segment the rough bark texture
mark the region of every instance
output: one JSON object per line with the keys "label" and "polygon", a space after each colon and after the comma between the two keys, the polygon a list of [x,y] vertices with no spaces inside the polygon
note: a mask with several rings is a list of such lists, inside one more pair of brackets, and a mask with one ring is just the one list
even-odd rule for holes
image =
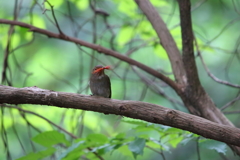
{"label": "rough bark texture", "polygon": [[201,85],[199,80],[198,73],[195,61],[193,43],[194,38],[193,37],[192,26],[191,17],[190,6],[191,8],[190,1],[188,0],[179,0],[180,16],[181,22],[182,38],[183,54],[182,58],[183,60],[188,82],[181,96],[184,101],[184,102],[189,103],[195,107],[200,113],[203,117],[215,122],[224,124],[228,125],[232,125],[232,123],[217,109],[215,105],[211,99],[205,91]]}
{"label": "rough bark texture", "polygon": [[182,84],[180,85],[185,85],[186,83],[185,71],[183,67],[183,63],[182,62],[180,53],[175,42],[168,29],[166,25],[162,19],[159,14],[153,6],[148,0],[144,1],[140,0],[135,0],[135,1],[139,7],[143,12],[146,16],[152,25],[156,32],[160,40],[160,43],[166,51],[171,62],[172,69],[177,83]]}
{"label": "rough bark texture", "polygon": [[[180,94],[180,95],[186,106],[194,106],[195,109],[199,111],[201,117],[203,117],[212,121],[218,123],[231,126],[234,126],[216,106],[212,100],[202,87],[198,76],[198,73],[195,61],[194,50],[193,43],[194,39],[192,27],[191,14],[191,5],[190,0],[178,0],[180,12],[181,25],[182,43],[183,49],[183,53],[182,57],[184,65],[186,71],[187,79],[188,82],[183,94]],[[236,153],[240,156],[240,147],[230,146],[234,151]],[[191,110],[190,111],[192,114]]]}
{"label": "rough bark texture", "polygon": [[132,118],[139,119],[154,123],[166,125],[178,128],[192,132],[200,135],[207,138],[213,139],[234,145],[240,146],[240,129],[229,126],[218,124],[197,116],[196,116],[179,111],[148,103],[136,101],[122,101],[118,100],[99,97],[70,93],[58,92],[42,89],[35,87],[16,88],[7,86],[0,85],[0,103],[17,104],[35,104],[57,106],[57,107],[79,109],[98,112],[106,114],[113,114],[120,115]]}
{"label": "rough bark texture", "polygon": [[[181,28],[183,52],[181,57],[172,37],[162,19],[151,3],[147,0],[142,1],[140,0],[135,0],[135,1],[139,7],[146,16],[152,25],[161,41],[161,43],[167,52],[172,65],[172,69],[177,83],[181,89],[175,90],[179,95],[190,112],[191,113],[205,118],[217,123],[234,126],[216,106],[212,100],[202,87],[198,77],[198,73],[195,61],[193,42],[194,38],[193,34],[191,16],[191,5],[190,0],[178,0],[179,5],[180,15]],[[240,148],[238,147],[230,146],[236,154],[240,155]]]}

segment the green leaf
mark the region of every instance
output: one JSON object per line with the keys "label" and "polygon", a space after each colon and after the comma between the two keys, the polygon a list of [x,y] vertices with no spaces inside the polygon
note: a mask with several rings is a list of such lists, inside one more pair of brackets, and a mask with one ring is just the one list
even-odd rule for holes
{"label": "green leaf", "polygon": [[176,148],[179,143],[183,140],[183,136],[176,135],[172,136],[171,135],[171,140],[167,142],[171,144],[173,148]]}
{"label": "green leaf", "polygon": [[[38,14],[33,14],[32,17],[32,25],[38,27],[39,28],[46,29],[45,20],[44,22],[43,16],[37,15]],[[27,23],[29,23],[30,20],[29,17],[25,17],[20,21]]]}
{"label": "green leaf", "polygon": [[156,8],[157,6],[160,7],[165,7],[169,4],[167,2],[169,1],[163,1],[155,0],[151,0],[152,6],[153,4]]}
{"label": "green leaf", "polygon": [[164,48],[160,45],[156,45],[154,48],[154,53],[162,59],[168,59],[168,56]]}
{"label": "green leaf", "polygon": [[121,144],[118,144],[114,145],[109,145],[104,148],[104,153],[105,153],[116,150],[117,149],[121,147],[123,145]]}
{"label": "green leaf", "polygon": [[[11,38],[11,47],[15,48],[16,47],[19,45],[21,39],[18,32],[17,32],[13,34],[12,34],[10,38]],[[3,37],[1,34],[1,40],[2,44],[1,42],[3,48],[5,48],[7,44],[8,38],[9,38],[8,34],[4,34]]]}
{"label": "green leaf", "polygon": [[75,3],[78,9],[79,8],[80,10],[84,10],[88,7],[89,3],[88,5],[89,2],[85,0],[76,0],[78,1],[75,0]]}
{"label": "green leaf", "polygon": [[150,126],[138,126],[133,129],[137,132],[146,132],[155,131],[156,129],[154,127]]}
{"label": "green leaf", "polygon": [[143,150],[145,146],[146,140],[142,138],[138,138],[137,136],[134,141],[130,142],[128,146],[130,151],[132,151],[132,152],[134,156],[135,159],[136,157],[136,156],[140,154],[141,155],[143,154]]}
{"label": "green leaf", "polygon": [[[167,144],[166,146],[166,143],[163,143],[159,140],[153,139],[155,138],[150,138],[150,141],[147,143],[152,145],[155,146],[155,147],[152,148],[157,148],[167,151],[170,152],[170,148]],[[158,145],[157,147],[156,147],[156,145],[149,143],[152,142]]]}
{"label": "green leaf", "polygon": [[20,28],[16,28],[16,30],[19,34],[21,38],[21,44],[23,42],[23,38],[26,40],[31,40],[33,36],[32,37],[33,33],[28,31],[30,30],[28,28],[18,27]]}
{"label": "green leaf", "polygon": [[137,120],[123,120],[120,122],[124,122],[129,124],[140,125],[145,126],[150,125],[148,123],[143,121]]}
{"label": "green leaf", "polygon": [[173,134],[169,133],[166,133],[168,132],[165,133],[169,135],[165,136],[162,138],[163,142],[167,142],[169,144],[174,148],[176,148],[176,147],[183,139],[184,138],[182,134],[179,134],[175,133],[177,134],[171,133]]}
{"label": "green leaf", "polygon": [[133,158],[133,154],[132,153],[126,145],[121,146],[119,149],[118,147],[118,151],[122,153],[124,155],[132,159]]}
{"label": "green leaf", "polygon": [[[141,20],[140,24],[139,22],[137,29],[136,27],[134,31],[144,40],[150,41],[148,40],[155,38],[153,37],[157,37],[156,33],[151,24],[152,23],[148,23],[150,22],[146,20]],[[151,42],[149,44],[151,44],[152,43],[152,47],[153,45],[153,43],[154,43],[156,42]],[[157,43],[158,45],[160,44],[158,43]]]}
{"label": "green leaf", "polygon": [[108,139],[105,135],[101,134],[90,134],[87,136],[87,140],[94,142],[97,144],[103,144],[108,142]]}
{"label": "green leaf", "polygon": [[60,160],[64,158],[65,157],[80,145],[84,143],[85,143],[85,141],[82,141],[78,142],[74,144],[71,146],[61,154],[58,158],[58,160]]}
{"label": "green leaf", "polygon": [[222,154],[226,155],[227,147],[227,145],[225,143],[213,140],[208,140],[200,142],[200,146],[205,148],[209,148],[208,149],[217,151],[219,153],[224,153]]}
{"label": "green leaf", "polygon": [[36,160],[43,159],[48,156],[52,155],[56,150],[55,148],[50,147],[46,149],[47,150],[36,152],[38,153],[34,153],[32,152],[25,156],[18,159],[16,160]]}
{"label": "green leaf", "polygon": [[87,154],[82,152],[84,151],[77,151],[73,150],[75,151],[69,152],[69,154],[67,156],[61,159],[58,160],[74,160],[79,158],[80,156],[81,158],[81,155]]}
{"label": "green leaf", "polygon": [[137,7],[135,2],[131,1],[129,1],[117,0],[119,1],[118,6],[118,10],[121,12],[125,13],[127,15],[132,17],[136,16],[135,11]]}
{"label": "green leaf", "polygon": [[[61,6],[63,2],[63,0],[51,0],[50,2],[49,0],[50,4],[55,8],[52,9],[55,9]],[[49,5],[46,3],[45,2],[45,7],[49,9],[51,9]]]}
{"label": "green leaf", "polygon": [[192,140],[196,138],[194,137],[187,137],[189,138],[184,138],[180,143],[183,145],[185,145]]}
{"label": "green leaf", "polygon": [[164,129],[164,132],[170,134],[179,134],[185,131],[182,130],[177,128],[168,127]]}
{"label": "green leaf", "polygon": [[109,142],[111,143],[109,144],[114,144],[119,145],[120,143],[120,145],[129,143],[130,142],[134,140],[134,137],[126,137],[125,134],[119,134],[118,138],[117,136],[112,138],[111,138]]}
{"label": "green leaf", "polygon": [[65,146],[69,146],[70,144],[66,139],[64,134],[60,133],[57,131],[48,131],[41,133],[36,136],[33,138],[31,139],[35,142],[41,145],[46,147],[50,147],[54,145],[59,144],[61,143],[67,145]]}
{"label": "green leaf", "polygon": [[41,28],[46,29],[45,23],[43,19],[43,17],[41,17],[38,15],[33,15],[33,25],[38,27]]}
{"label": "green leaf", "polygon": [[94,146],[93,142],[88,142],[83,138],[81,138],[76,140],[75,144],[74,144],[69,148],[67,149],[66,153],[63,153],[59,159],[64,160],[70,160],[77,159],[82,155],[86,156],[90,154],[94,154],[86,148],[88,148],[88,147],[92,148],[93,144]]}
{"label": "green leaf", "polygon": [[116,135],[114,139],[121,139],[125,138],[126,134],[124,133],[120,133]]}
{"label": "green leaf", "polygon": [[84,10],[89,6],[89,2],[85,0],[68,0],[71,2],[75,5],[76,5],[78,9],[83,10]]}
{"label": "green leaf", "polygon": [[126,43],[130,41],[130,39],[132,39],[134,35],[133,34],[133,28],[128,26],[124,26],[124,28],[123,26],[118,34],[118,36],[117,40],[120,45],[124,45]]}
{"label": "green leaf", "polygon": [[102,155],[108,152],[113,151],[117,149],[123,145],[121,144],[113,144],[115,145],[109,144],[104,144],[104,145],[97,147],[93,148],[91,152],[96,152],[100,155]]}

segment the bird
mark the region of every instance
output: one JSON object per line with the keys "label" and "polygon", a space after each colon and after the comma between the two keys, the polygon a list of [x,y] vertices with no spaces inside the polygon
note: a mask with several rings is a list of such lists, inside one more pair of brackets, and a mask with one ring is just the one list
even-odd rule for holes
{"label": "bird", "polygon": [[107,98],[111,98],[111,85],[110,78],[104,72],[105,69],[110,69],[110,66],[105,66],[105,67],[101,65],[98,65],[93,68],[90,78],[90,89],[92,93],[93,96],[99,96]]}

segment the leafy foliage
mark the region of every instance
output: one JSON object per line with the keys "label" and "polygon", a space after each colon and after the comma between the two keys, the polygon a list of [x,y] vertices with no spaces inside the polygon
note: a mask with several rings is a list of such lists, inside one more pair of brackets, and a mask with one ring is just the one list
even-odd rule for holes
{"label": "leafy foliage", "polygon": [[[66,160],[75,159],[82,156],[85,156],[92,159],[96,159],[95,155],[103,156],[107,153],[112,153],[117,151],[129,158],[134,158],[136,159],[138,155],[143,155],[146,146],[153,149],[170,152],[171,147],[175,148],[182,142],[185,137],[199,137],[191,133],[174,128],[163,126],[142,121],[132,120],[124,120],[123,122],[130,124],[135,126],[128,131],[133,131],[133,134],[130,136],[124,133],[120,133],[113,137],[107,137],[106,135],[97,133],[90,134],[83,138],[76,139],[72,142],[66,139],[64,134],[57,131],[47,131],[39,134],[31,139],[35,142],[41,145],[47,149],[43,151],[39,151],[35,153],[31,153],[19,159],[34,159],[45,158],[51,155],[55,152],[55,156],[59,159]],[[145,134],[153,132],[156,134]],[[218,146],[212,145],[212,149],[213,148]],[[126,154],[127,152],[133,154]],[[224,151],[219,149],[218,151]]]}
{"label": "leafy foliage", "polygon": [[200,142],[200,147],[203,147],[211,150],[215,150],[216,152],[221,153],[225,155],[226,155],[227,149],[227,145],[224,143],[217,141],[206,139],[208,140],[204,140]]}
{"label": "leafy foliage", "polygon": [[41,133],[36,136],[33,138],[31,139],[35,142],[45,147],[50,147],[54,145],[59,144],[67,146],[69,146],[69,143],[65,138],[64,134],[60,133],[56,131],[47,131],[42,133]]}
{"label": "leafy foliage", "polygon": [[55,148],[50,147],[45,150],[41,151],[40,151],[36,153],[30,153],[27,155],[23,157],[16,159],[19,160],[34,160],[43,159],[47,157],[52,155],[56,150]]}

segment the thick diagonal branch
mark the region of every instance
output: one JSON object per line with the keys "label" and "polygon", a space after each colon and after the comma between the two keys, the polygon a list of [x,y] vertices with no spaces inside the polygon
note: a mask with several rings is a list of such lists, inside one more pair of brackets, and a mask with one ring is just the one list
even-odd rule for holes
{"label": "thick diagonal branch", "polygon": [[[143,0],[135,0],[135,1],[146,16],[152,25],[156,32],[160,40],[161,45],[163,46],[167,53],[169,57],[174,75],[177,82],[177,83],[181,85],[182,91],[185,90],[188,85],[187,77],[185,71],[185,69],[183,63],[182,58],[174,40],[168,29],[166,25],[157,11],[151,3],[147,0],[141,1]],[[186,106],[190,112],[196,115],[200,115],[199,111],[195,108],[189,103],[185,104]],[[185,95],[180,92],[176,91],[181,97],[183,99],[188,99],[184,97]]]}
{"label": "thick diagonal branch", "polygon": [[195,61],[194,53],[193,40],[194,40],[192,27],[191,14],[191,5],[189,0],[178,0],[180,13],[180,17],[181,21],[180,22],[181,26],[182,42],[182,46],[183,56],[182,56],[185,69],[187,77],[188,83],[190,89],[195,91],[199,89],[197,88],[201,85],[199,80],[198,73]]}
{"label": "thick diagonal branch", "polygon": [[[194,38],[193,33],[191,17],[191,5],[190,0],[178,0],[179,8],[180,12],[181,30],[182,36],[183,54],[183,58],[184,66],[186,71],[188,84],[184,91],[184,95],[180,95],[186,106],[193,106],[200,112],[202,117],[206,118],[214,122],[226,125],[233,126],[233,125],[223,114],[215,105],[211,98],[210,97],[206,92],[201,85],[199,78],[195,60],[194,52],[193,43]],[[240,148],[235,146],[230,146],[234,152],[240,155]]]}
{"label": "thick diagonal branch", "polygon": [[79,109],[98,112],[108,114],[113,114],[120,115],[136,119],[139,119],[154,123],[166,125],[178,128],[192,132],[198,134],[202,136],[238,146],[240,146],[240,129],[230,126],[223,125],[212,122],[203,118],[182,112],[176,110],[170,109],[157,105],[144,102],[134,101],[124,101],[99,97],[90,96],[71,93],[57,92],[42,89],[35,87],[16,88],[7,86],[0,85],[0,103],[17,104],[30,104],[49,105],[58,107],[67,108]]}
{"label": "thick diagonal branch", "polygon": [[185,86],[186,82],[185,71],[183,66],[182,59],[180,53],[172,36],[166,25],[157,11],[154,7],[149,1],[150,0],[135,0],[135,1],[144,14],[145,14],[149,21],[152,25],[157,34],[159,39],[160,39],[160,43],[166,51],[170,60],[173,72],[177,83],[181,84],[181,85]]}

